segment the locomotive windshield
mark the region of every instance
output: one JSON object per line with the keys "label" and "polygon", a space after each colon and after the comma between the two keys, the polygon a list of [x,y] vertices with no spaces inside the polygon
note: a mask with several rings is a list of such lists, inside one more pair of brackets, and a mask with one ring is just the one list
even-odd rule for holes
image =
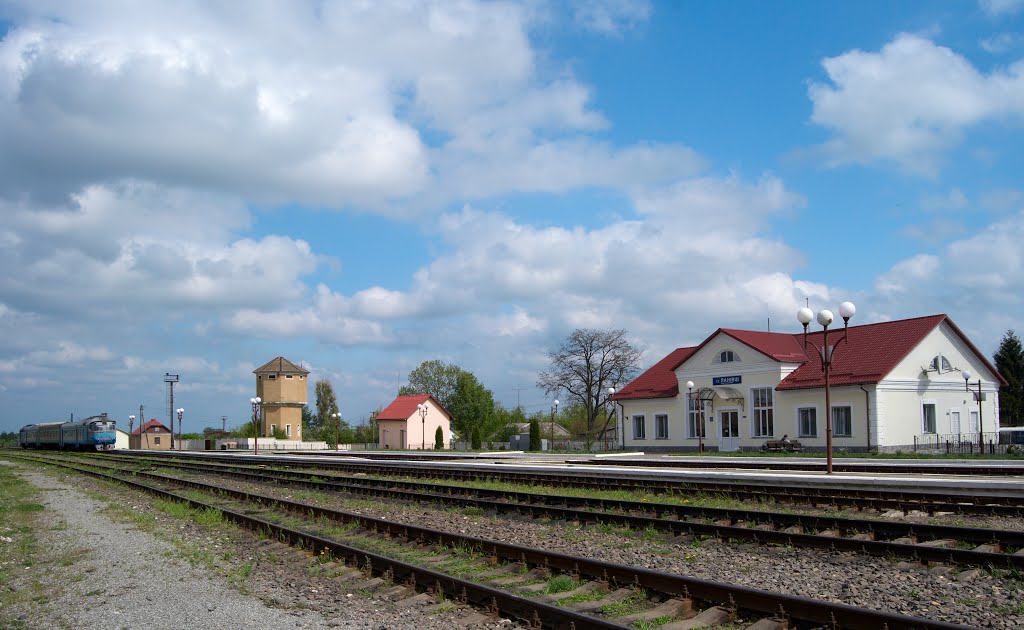
{"label": "locomotive windshield", "polygon": [[91,430],[94,431],[113,431],[115,424],[113,421],[98,421],[90,424]]}

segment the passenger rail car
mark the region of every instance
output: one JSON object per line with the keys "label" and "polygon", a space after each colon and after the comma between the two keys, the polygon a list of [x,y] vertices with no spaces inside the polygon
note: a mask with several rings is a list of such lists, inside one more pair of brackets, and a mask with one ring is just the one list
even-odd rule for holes
{"label": "passenger rail car", "polygon": [[116,439],[115,422],[108,418],[106,413],[79,421],[32,424],[24,426],[19,433],[19,445],[23,448],[74,450],[112,450]]}

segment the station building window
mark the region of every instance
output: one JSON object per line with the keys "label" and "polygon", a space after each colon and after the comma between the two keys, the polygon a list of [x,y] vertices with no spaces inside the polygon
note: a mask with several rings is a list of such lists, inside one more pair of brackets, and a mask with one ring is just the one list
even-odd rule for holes
{"label": "station building window", "polygon": [[922,433],[936,433],[936,405],[933,403],[922,403]]}
{"label": "station building window", "polygon": [[731,350],[725,350],[720,353],[719,362],[722,363],[726,363],[735,362],[737,359],[735,353]]}
{"label": "station building window", "polygon": [[286,423],[285,428],[285,432],[286,436],[291,436],[291,425]]}
{"label": "station building window", "polygon": [[645,415],[633,415],[633,436],[635,440],[642,440],[646,439],[645,420]]}
{"label": "station building window", "polygon": [[655,421],[656,439],[669,439],[669,416],[666,414],[655,414]]}
{"label": "station building window", "polygon": [[752,399],[753,437],[770,437],[774,435],[773,400],[773,390],[769,387],[763,388],[756,388],[752,390]]}
{"label": "station building window", "polygon": [[798,416],[798,436],[804,438],[810,438],[817,437],[816,408],[800,408],[797,410]]}
{"label": "station building window", "polygon": [[836,437],[853,437],[852,420],[852,410],[850,406],[833,406],[832,411],[832,417],[833,435]]}

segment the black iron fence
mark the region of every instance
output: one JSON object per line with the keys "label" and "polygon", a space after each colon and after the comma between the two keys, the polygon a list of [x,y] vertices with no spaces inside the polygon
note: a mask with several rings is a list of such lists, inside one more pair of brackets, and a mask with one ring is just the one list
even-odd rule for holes
{"label": "black iron fence", "polygon": [[941,434],[924,434],[914,437],[914,451],[934,452],[949,454],[961,454],[965,455],[981,453],[986,454],[999,454],[1007,452],[1008,443],[1001,443],[1000,432],[985,432],[981,434],[975,433]]}

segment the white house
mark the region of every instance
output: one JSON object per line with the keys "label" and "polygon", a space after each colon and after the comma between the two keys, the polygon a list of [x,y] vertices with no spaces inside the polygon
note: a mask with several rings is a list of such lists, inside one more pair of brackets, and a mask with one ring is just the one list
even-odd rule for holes
{"label": "white house", "polygon": [[[766,441],[788,436],[810,450],[826,449],[825,383],[821,357],[823,331],[789,334],[720,328],[696,347],[678,348],[612,396],[624,419],[623,447],[650,450],[696,450],[702,441],[706,450],[736,451],[757,449]],[[998,388],[1007,382],[946,314],[923,317],[858,326],[830,329],[828,341],[833,350],[830,377],[833,448],[854,451],[907,449],[916,442],[978,441],[979,433],[998,443]],[[982,401],[978,401],[979,381]]]}
{"label": "white house", "polygon": [[446,448],[451,439],[451,416],[433,397],[427,394],[399,396],[376,416],[378,427],[380,448],[399,449],[433,449],[435,445],[435,435],[438,427],[442,428],[443,444]]}

